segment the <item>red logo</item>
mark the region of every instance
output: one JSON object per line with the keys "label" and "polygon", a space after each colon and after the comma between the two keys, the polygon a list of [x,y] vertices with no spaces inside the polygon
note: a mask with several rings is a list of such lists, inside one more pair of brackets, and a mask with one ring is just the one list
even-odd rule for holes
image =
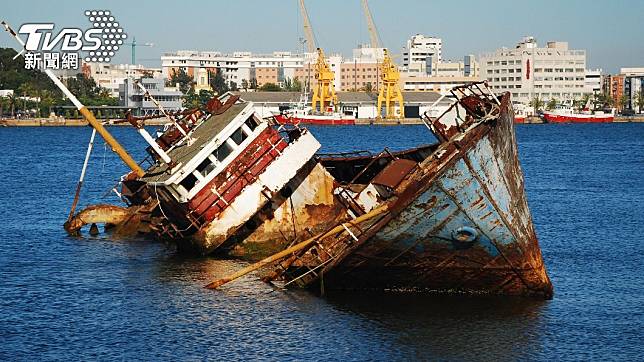
{"label": "red logo", "polygon": [[526,79],[530,80],[530,61],[528,58],[526,65]]}

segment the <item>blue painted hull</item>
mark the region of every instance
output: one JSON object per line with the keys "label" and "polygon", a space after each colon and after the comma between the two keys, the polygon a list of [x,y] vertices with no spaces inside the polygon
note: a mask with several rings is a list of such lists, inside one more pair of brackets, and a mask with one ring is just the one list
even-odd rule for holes
{"label": "blue painted hull", "polygon": [[324,272],[325,286],[329,288],[356,289],[426,290],[444,292],[486,293],[512,295],[533,295],[548,298],[552,297],[552,286],[545,269],[524,191],[524,180],[519,164],[513,125],[513,116],[508,97],[503,98],[500,117],[494,121],[482,123],[464,133],[462,138],[443,143],[435,155],[423,161],[418,169],[398,188],[400,195],[391,207],[391,213],[372,228],[374,232],[338,263]]}

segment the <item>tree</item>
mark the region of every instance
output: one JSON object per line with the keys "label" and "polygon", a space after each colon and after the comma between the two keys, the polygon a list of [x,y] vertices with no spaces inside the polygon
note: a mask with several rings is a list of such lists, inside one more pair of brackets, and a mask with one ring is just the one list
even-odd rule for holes
{"label": "tree", "polygon": [[208,90],[200,90],[198,96],[199,106],[206,104],[208,101],[214,97],[214,93],[212,91]]}
{"label": "tree", "polygon": [[636,106],[637,104],[638,109],[638,113],[642,113],[642,108],[644,108],[644,93],[641,91],[637,91],[634,96],[634,102]]}
{"label": "tree", "polygon": [[372,93],[373,89],[373,86],[371,82],[370,82],[366,83],[366,84],[364,88],[364,91],[369,94]]}
{"label": "tree", "polygon": [[194,87],[191,87],[184,95],[182,98],[183,100],[182,105],[186,108],[191,109],[195,108],[199,108],[201,104],[200,102],[199,95],[195,93]]}
{"label": "tree", "polygon": [[552,110],[556,108],[558,102],[557,101],[555,98],[551,98],[546,105],[546,109],[548,110]]}
{"label": "tree", "polygon": [[252,78],[250,81],[250,87],[248,88],[253,89],[257,89],[258,87],[257,80],[256,78]]}
{"label": "tree", "polygon": [[249,86],[249,84],[247,80],[246,79],[242,79],[241,85],[242,89],[247,90]]}
{"label": "tree", "polygon": [[217,68],[215,73],[214,76],[210,76],[210,84],[212,88],[216,93],[217,95],[221,95],[227,92],[229,89],[225,79],[222,76],[220,68]]}
{"label": "tree", "polygon": [[174,86],[177,84],[179,85],[179,89],[184,95],[188,92],[192,86],[194,82],[193,78],[186,73],[183,69],[179,69],[179,71],[174,71],[170,77],[170,79],[166,82],[166,86]]}
{"label": "tree", "polygon": [[259,90],[264,91],[274,92],[278,92],[282,90],[277,84],[271,83],[264,83],[259,89]]}
{"label": "tree", "polygon": [[619,99],[618,102],[618,106],[620,110],[624,110],[626,106],[627,105],[629,100],[627,96],[626,95],[622,95]]}
{"label": "tree", "polygon": [[233,91],[238,91],[238,87],[236,82],[232,81],[230,81],[230,90]]}
{"label": "tree", "polygon": [[544,105],[544,102],[537,96],[535,96],[530,102],[530,106],[532,106],[533,107],[535,112],[537,112],[543,109]]}

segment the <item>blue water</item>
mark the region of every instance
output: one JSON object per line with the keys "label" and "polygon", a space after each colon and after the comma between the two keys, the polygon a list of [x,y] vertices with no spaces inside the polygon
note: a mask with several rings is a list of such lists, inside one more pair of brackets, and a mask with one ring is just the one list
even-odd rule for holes
{"label": "blue water", "polygon": [[[600,125],[521,125],[517,130],[528,198],[547,267],[556,290],[552,301],[518,299],[368,294],[331,294],[322,298],[307,292],[274,290],[250,275],[218,291],[201,289],[205,283],[243,266],[238,262],[177,255],[172,246],[147,240],[113,240],[107,236],[74,238],[66,236],[61,226],[67,215],[90,131],[86,128],[0,128],[0,173],[3,181],[0,202],[0,360],[82,359],[211,360],[263,359],[274,360],[517,360],[586,360],[590,359],[643,360],[644,336],[644,124],[606,124]],[[396,150],[432,141],[422,126],[366,127],[312,128],[328,152],[356,149],[381,150],[384,145]],[[81,203],[115,201],[114,195],[105,194],[125,168],[100,140],[95,147]],[[133,129],[119,128],[112,132],[137,157],[142,156],[141,141]]]}

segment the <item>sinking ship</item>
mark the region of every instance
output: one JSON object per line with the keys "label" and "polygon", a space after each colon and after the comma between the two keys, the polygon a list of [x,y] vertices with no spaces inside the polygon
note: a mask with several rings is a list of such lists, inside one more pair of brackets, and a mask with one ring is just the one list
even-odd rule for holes
{"label": "sinking ship", "polygon": [[[349,152],[341,154],[319,154],[320,143],[308,129],[295,125],[281,125],[270,119],[261,119],[254,111],[254,106],[233,96],[223,103],[213,98],[203,110],[192,110],[174,116],[172,125],[149,145],[148,167],[143,172],[135,170],[121,178],[120,196],[127,206],[92,205],[70,216],[64,227],[71,234],[77,234],[85,224],[104,223],[117,232],[147,233],[176,244],[180,250],[260,261],[265,280],[287,286],[351,290],[386,290],[515,295],[552,298],[553,289],[545,268],[524,190],[524,181],[518,158],[510,94],[494,95],[484,83],[474,83],[451,90],[452,105],[438,117],[423,116],[423,121],[438,142],[398,152]],[[208,285],[214,289],[231,280],[224,278]],[[135,119],[129,122],[142,129]]]}

